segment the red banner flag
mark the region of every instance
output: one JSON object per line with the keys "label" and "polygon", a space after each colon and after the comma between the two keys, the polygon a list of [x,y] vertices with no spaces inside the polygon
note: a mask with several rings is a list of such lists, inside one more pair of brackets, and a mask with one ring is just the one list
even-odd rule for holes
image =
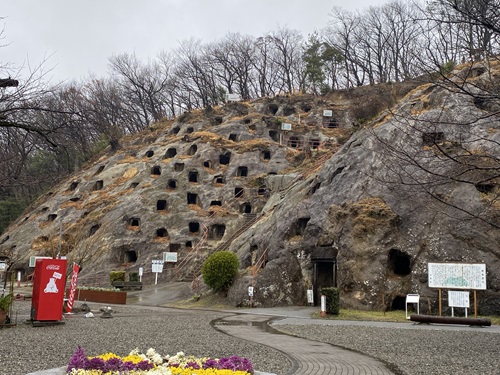
{"label": "red banner flag", "polygon": [[73,306],[75,297],[76,288],[78,275],[80,268],[76,263],[73,263],[73,271],[72,275],[70,289],[67,304],[67,313],[72,313]]}

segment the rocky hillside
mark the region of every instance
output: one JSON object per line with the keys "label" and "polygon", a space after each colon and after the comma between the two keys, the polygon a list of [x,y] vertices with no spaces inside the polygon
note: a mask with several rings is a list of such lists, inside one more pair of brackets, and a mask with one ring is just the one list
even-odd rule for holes
{"label": "rocky hillside", "polygon": [[[403,308],[406,293],[421,293],[423,309],[436,309],[437,291],[427,287],[427,262],[486,262],[488,291],[478,291],[480,312],[487,314],[500,311],[500,241],[498,191],[498,166],[489,155],[499,155],[500,126],[494,105],[436,83],[421,85],[406,83],[362,88],[325,97],[301,96],[270,98],[189,112],[174,120],[153,124],[147,131],[121,140],[121,148],[102,156],[47,193],[0,237],[0,252],[9,256],[25,277],[33,270],[28,268],[28,257],[60,254],[82,265],[80,283],[107,285],[110,270],[136,271],[143,266],[145,283],[152,283],[151,260],[163,259],[163,252],[177,253],[177,263],[166,262],[158,282],[196,279],[206,256],[221,249],[238,253],[242,271],[227,296],[234,305],[249,304],[248,285],[256,286],[252,302],[264,306],[307,303],[305,290],[313,288],[316,302],[321,286],[339,286],[343,306],[365,309]],[[471,81],[491,80],[478,64]],[[469,163],[455,161],[473,155],[476,168],[463,169]]]}

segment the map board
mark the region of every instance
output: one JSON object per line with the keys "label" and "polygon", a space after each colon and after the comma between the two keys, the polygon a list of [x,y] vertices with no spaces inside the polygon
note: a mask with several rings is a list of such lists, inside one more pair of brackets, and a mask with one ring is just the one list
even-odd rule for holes
{"label": "map board", "polygon": [[428,263],[428,287],[433,288],[458,289],[467,289],[486,290],[486,265],[481,263]]}

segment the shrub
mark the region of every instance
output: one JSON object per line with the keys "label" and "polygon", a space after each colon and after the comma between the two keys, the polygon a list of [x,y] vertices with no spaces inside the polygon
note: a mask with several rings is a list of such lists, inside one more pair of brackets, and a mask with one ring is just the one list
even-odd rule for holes
{"label": "shrub", "polygon": [[239,261],[235,253],[227,251],[219,251],[209,256],[203,265],[202,274],[203,279],[206,284],[215,291],[226,291],[228,290],[237,274],[239,267]]}
{"label": "shrub", "polygon": [[116,281],[125,281],[126,273],[125,271],[111,271],[110,274],[110,280],[111,284]]}
{"label": "shrub", "polygon": [[320,290],[320,294],[326,296],[326,313],[330,314],[334,314],[338,315],[340,311],[340,303],[339,288],[328,287],[327,288],[323,288]]}
{"label": "shrub", "polygon": [[129,281],[134,282],[140,281],[139,280],[139,273],[137,272],[130,272],[129,275]]}

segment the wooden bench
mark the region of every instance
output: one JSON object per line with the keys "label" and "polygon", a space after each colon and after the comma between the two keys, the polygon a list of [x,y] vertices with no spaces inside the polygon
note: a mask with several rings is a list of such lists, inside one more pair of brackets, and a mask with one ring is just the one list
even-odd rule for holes
{"label": "wooden bench", "polygon": [[112,283],[113,287],[123,290],[142,290],[142,286],[143,286],[142,282],[138,281],[127,281],[129,282],[123,281],[115,281]]}

